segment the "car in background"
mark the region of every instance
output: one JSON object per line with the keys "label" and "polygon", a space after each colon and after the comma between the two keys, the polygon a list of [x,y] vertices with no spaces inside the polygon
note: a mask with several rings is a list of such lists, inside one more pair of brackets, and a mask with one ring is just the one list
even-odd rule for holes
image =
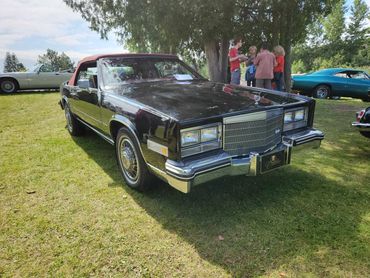
{"label": "car in background", "polygon": [[313,127],[315,100],[304,96],[249,87],[236,86],[208,81],[174,55],[156,54],[107,54],[88,57],[81,61],[69,82],[62,85],[60,104],[65,113],[68,132],[73,136],[81,135],[86,127],[92,130],[115,147],[117,160],[120,171],[127,185],[134,189],[143,190],[152,185],[152,175],[159,177],[181,192],[187,193],[195,186],[225,176],[252,176],[261,175],[289,164],[297,149],[318,148],[325,135]]}
{"label": "car in background", "polygon": [[356,113],[356,122],[353,122],[352,125],[353,127],[357,128],[362,135],[368,138],[370,138],[370,107],[367,108],[362,110]]}
{"label": "car in background", "polygon": [[317,71],[312,73],[301,75],[296,75],[292,76],[292,90],[310,96],[321,99],[332,98],[349,97],[358,98],[366,101],[370,101],[370,77],[365,71],[352,69],[338,68],[330,68]]}
{"label": "car in background", "polygon": [[14,93],[19,90],[42,89],[59,89],[60,85],[64,82],[70,79],[73,73],[73,70],[54,71],[51,67],[45,65],[39,65],[31,72],[16,72],[0,73],[0,92],[5,93]]}

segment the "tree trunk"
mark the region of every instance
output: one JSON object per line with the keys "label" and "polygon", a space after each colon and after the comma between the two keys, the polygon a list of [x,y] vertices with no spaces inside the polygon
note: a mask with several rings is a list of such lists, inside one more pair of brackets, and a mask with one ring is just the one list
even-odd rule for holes
{"label": "tree trunk", "polygon": [[207,62],[209,77],[211,81],[222,82],[226,82],[227,76],[228,54],[228,41],[225,37],[220,43],[218,40],[210,40],[206,41],[204,47],[205,47],[205,51]]}
{"label": "tree trunk", "polygon": [[221,78],[220,82],[226,83],[227,82],[227,78],[229,59],[228,55],[229,49],[229,41],[227,38],[223,38],[220,44],[220,61],[219,66]]}
{"label": "tree trunk", "polygon": [[285,67],[284,72],[285,86],[285,90],[288,92],[292,91],[291,90],[291,44],[290,42],[286,44],[285,49],[286,54],[285,57]]}
{"label": "tree trunk", "polygon": [[286,13],[285,22],[281,26],[286,26],[281,29],[281,33],[280,35],[282,39],[283,37],[283,46],[285,49],[285,65],[284,72],[285,90],[288,92],[292,91],[291,90],[291,58],[292,36],[292,30],[294,27],[292,26],[293,22],[292,21],[291,10],[287,2],[285,5]]}
{"label": "tree trunk", "polygon": [[221,75],[219,69],[219,52],[218,48],[217,41],[213,40],[210,40],[205,42],[205,52],[207,61],[208,71],[209,77],[211,81],[220,81],[221,79]]}

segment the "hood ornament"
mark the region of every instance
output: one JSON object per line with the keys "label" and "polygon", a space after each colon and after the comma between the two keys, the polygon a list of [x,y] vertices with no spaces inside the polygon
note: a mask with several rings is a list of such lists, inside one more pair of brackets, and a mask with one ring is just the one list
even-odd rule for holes
{"label": "hood ornament", "polygon": [[256,105],[258,105],[260,100],[261,100],[261,99],[260,95],[254,95],[255,106]]}

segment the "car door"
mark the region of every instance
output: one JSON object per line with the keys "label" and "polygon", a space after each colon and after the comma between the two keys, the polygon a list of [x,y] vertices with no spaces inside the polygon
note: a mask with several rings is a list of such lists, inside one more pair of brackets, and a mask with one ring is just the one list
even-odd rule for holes
{"label": "car door", "polygon": [[96,128],[101,130],[101,113],[97,80],[97,71],[96,62],[92,63],[90,62],[87,64],[83,64],[81,65],[77,74],[76,83],[73,89],[73,112],[77,114],[77,116],[87,123]]}
{"label": "car door", "polygon": [[29,87],[31,88],[38,89],[59,88],[59,87],[62,82],[58,82],[60,81],[60,73],[54,71],[51,67],[46,65],[42,65],[38,70],[38,71],[33,73],[30,77],[29,82]]}
{"label": "car door", "polygon": [[346,93],[348,89],[348,81],[349,77],[346,71],[342,71],[334,74],[330,79],[331,82],[330,82],[332,90],[332,95],[337,96],[345,96]]}
{"label": "car door", "polygon": [[369,97],[370,85],[370,79],[368,75],[365,72],[361,71],[351,71],[348,73],[349,77],[347,80],[347,92],[346,96],[350,96],[351,97],[364,99]]}

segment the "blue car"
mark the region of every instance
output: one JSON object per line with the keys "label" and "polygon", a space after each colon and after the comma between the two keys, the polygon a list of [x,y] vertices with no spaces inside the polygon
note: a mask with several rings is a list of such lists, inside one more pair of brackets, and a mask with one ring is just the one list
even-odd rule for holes
{"label": "blue car", "polygon": [[292,89],[306,95],[321,99],[330,98],[351,97],[361,99],[365,101],[370,101],[370,77],[365,71],[352,69],[340,68],[330,68],[303,75],[296,75],[292,76]]}

